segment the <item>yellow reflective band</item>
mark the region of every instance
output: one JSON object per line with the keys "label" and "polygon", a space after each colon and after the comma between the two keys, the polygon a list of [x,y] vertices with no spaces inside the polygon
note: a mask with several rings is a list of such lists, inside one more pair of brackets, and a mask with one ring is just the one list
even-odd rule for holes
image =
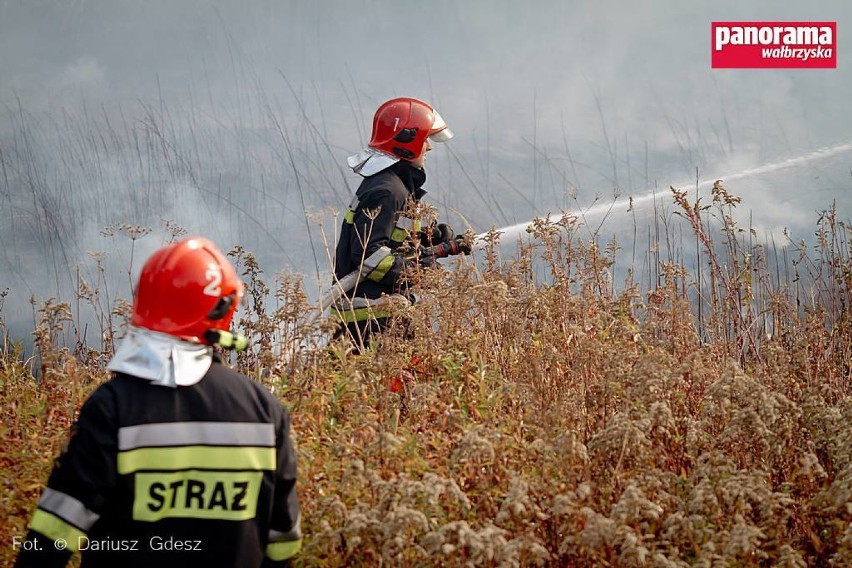
{"label": "yellow reflective band", "polygon": [[302,539],[292,541],[271,543],[266,546],[266,556],[274,561],[282,561],[293,557],[301,550],[302,544]]}
{"label": "yellow reflective band", "polygon": [[67,550],[74,552],[78,552],[81,542],[86,540],[86,534],[81,530],[58,517],[41,509],[37,509],[33,515],[29,527],[30,529],[43,535],[50,540],[55,541],[61,539],[65,541],[67,545]]}
{"label": "yellow reflective band", "polygon": [[412,229],[414,233],[420,232],[421,228],[421,221],[419,220],[415,220],[413,224],[413,229]]}
{"label": "yellow reflective band", "polygon": [[355,211],[351,209],[347,209],[346,213],[344,215],[344,221],[349,224],[353,224],[354,222]]}
{"label": "yellow reflective band", "polygon": [[394,265],[395,259],[394,255],[389,255],[381,260],[374,270],[369,273],[368,278],[369,279],[375,282],[380,282]]}
{"label": "yellow reflective band", "polygon": [[118,473],[124,475],[143,470],[167,471],[197,468],[202,469],[233,470],[274,470],[276,466],[276,448],[266,447],[179,446],[160,448],[142,448],[118,453],[117,463]]}
{"label": "yellow reflective band", "polygon": [[135,477],[135,494],[133,508],[133,520],[151,522],[166,518],[188,518],[239,521],[254,519],[256,511],[263,473],[259,471],[253,472],[220,472],[190,470],[172,473],[137,473]]}
{"label": "yellow reflective band", "polygon": [[341,310],[332,307],[330,311],[332,315],[344,323],[349,323],[390,317],[390,313],[382,310],[374,310],[369,307],[359,308],[355,309]]}
{"label": "yellow reflective band", "polygon": [[390,237],[391,241],[400,243],[405,241],[408,237],[409,234],[407,230],[396,227]]}

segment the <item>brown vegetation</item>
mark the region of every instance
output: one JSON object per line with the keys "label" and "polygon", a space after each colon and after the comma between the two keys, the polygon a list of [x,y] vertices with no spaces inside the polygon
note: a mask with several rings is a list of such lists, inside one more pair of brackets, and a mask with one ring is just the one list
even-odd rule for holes
{"label": "brown vegetation", "polygon": [[[404,310],[417,341],[405,342],[389,334],[378,348],[353,357],[342,344],[317,347],[323,333],[307,326],[307,300],[297,279],[280,276],[267,296],[262,272],[247,251],[233,254],[254,294],[240,324],[258,347],[236,361],[241,370],[274,389],[292,412],[300,462],[300,486],[306,540],[300,563],[306,566],[847,566],[852,564],[852,262],[848,248],[850,228],[830,209],[818,221],[815,246],[793,243],[771,254],[732,221],[736,200],[717,183],[711,204],[691,203],[684,192],[673,192],[678,210],[695,235],[698,269],[687,268],[681,242],[667,262],[658,262],[652,286],[641,286],[630,276],[618,291],[611,276],[618,248],[580,237],[577,218],[566,215],[556,222],[537,221],[531,230],[540,244],[524,249],[512,264],[498,263],[491,233],[481,268],[461,262],[456,269],[421,275],[421,302]],[[2,409],[3,543],[22,531],[76,409],[93,386],[106,378],[100,356],[55,342],[55,333],[72,324],[68,306],[47,304],[36,333],[40,366],[6,343],[0,362]],[[388,389],[388,380],[404,368],[413,373],[402,398]],[[7,563],[12,548],[4,545],[0,557]],[[544,265],[547,283],[534,276]]]}

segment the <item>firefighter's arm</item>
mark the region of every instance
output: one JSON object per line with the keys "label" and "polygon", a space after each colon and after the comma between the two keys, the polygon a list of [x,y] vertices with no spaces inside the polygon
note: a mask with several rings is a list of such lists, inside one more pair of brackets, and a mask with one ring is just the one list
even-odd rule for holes
{"label": "firefighter's arm", "polygon": [[269,539],[262,568],[281,568],[290,566],[291,560],[301,549],[302,540],[299,503],[296,491],[296,454],[291,440],[289,415],[284,410],[276,432],[277,450],[277,465],[271,517]]}
{"label": "firefighter's arm", "polygon": [[45,490],[31,519],[27,536],[29,543],[38,543],[20,552],[15,567],[64,567],[72,555],[85,545],[87,533],[99,518],[106,505],[109,492],[115,483],[116,428],[109,410],[108,399],[102,386],[82,407],[78,421],[73,428],[66,448],[56,461]]}
{"label": "firefighter's arm", "polygon": [[[390,247],[405,241],[414,229],[414,221],[409,219],[402,213],[406,206],[406,196],[393,191],[387,191],[375,203],[365,204],[365,210],[375,212],[375,218],[367,220],[361,238],[366,241],[366,247],[361,249],[364,253],[364,259],[371,259],[370,264],[364,262],[364,268],[370,270],[365,274],[365,278],[375,282],[392,284],[397,282],[405,269],[406,263],[402,256],[391,252]],[[387,252],[378,259],[374,257],[383,246]],[[365,211],[362,215],[367,216]]]}

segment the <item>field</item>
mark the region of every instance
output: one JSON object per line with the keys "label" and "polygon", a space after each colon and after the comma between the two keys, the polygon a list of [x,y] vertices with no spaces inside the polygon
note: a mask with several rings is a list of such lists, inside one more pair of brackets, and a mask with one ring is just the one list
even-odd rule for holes
{"label": "field", "polygon": [[[813,244],[792,240],[777,248],[752,243],[751,235],[732,221],[738,199],[717,183],[709,202],[691,202],[686,192],[672,191],[673,208],[691,236],[654,258],[651,281],[638,282],[632,273],[614,283],[620,246],[588,236],[575,216],[532,224],[537,245],[524,247],[513,262],[498,262],[495,232],[474,262],[417,277],[422,301],[404,311],[416,339],[407,342],[389,333],[378,347],[352,356],[342,343],[325,344],[327,330],[307,324],[309,304],[299,277],[285,273],[269,278],[248,250],[231,252],[250,289],[250,307],[236,317],[255,347],[232,362],[274,391],[292,412],[299,457],[299,488],[306,539],[299,566],[796,566],[852,566],[852,260],[849,249],[850,228],[831,207],[817,219]],[[22,534],[52,463],[85,396],[108,375],[102,370],[113,344],[96,349],[73,341],[79,304],[103,305],[98,288],[87,288],[67,303],[57,299],[39,304],[34,355],[27,356],[5,336],[0,355],[0,458],[3,486],[1,543]],[[109,331],[120,336],[128,304],[115,300],[100,312]],[[401,396],[388,387],[400,371],[407,371]],[[7,565],[15,553],[7,543],[0,547],[0,563]]]}

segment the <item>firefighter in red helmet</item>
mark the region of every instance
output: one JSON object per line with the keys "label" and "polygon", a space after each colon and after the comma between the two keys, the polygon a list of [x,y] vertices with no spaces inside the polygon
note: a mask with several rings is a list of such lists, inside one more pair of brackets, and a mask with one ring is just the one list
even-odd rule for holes
{"label": "firefighter in red helmet", "polygon": [[288,566],[301,546],[300,511],[295,489],[296,459],[291,440],[289,415],[281,403],[259,384],[225,367],[212,346],[245,346],[228,331],[244,289],[232,265],[209,239],[193,236],[158,250],[146,261],[137,286],[129,330],[108,366],[113,378],[96,389],[83,405],[66,448],[58,459],[32,517],[26,537],[31,546],[24,546],[15,566],[62,567],[79,550],[83,567],[262,567]]}
{"label": "firefighter in red helmet", "polygon": [[447,142],[453,134],[437,110],[421,100],[404,97],[390,100],[380,106],[374,116],[371,139],[366,149],[348,159],[348,165],[364,178],[346,212],[336,250],[334,270],[337,282],[341,282],[354,273],[359,275],[353,288],[331,307],[331,313],[342,322],[337,335],[348,333],[356,345],[364,345],[374,333],[381,331],[388,325],[388,306],[398,302],[410,301],[404,288],[406,271],[414,265],[433,267],[437,258],[470,253],[470,245],[446,224],[435,225],[424,231],[419,220],[407,214],[412,210],[411,203],[419,201],[426,192],[422,188],[426,180],[424,165],[433,142]]}

